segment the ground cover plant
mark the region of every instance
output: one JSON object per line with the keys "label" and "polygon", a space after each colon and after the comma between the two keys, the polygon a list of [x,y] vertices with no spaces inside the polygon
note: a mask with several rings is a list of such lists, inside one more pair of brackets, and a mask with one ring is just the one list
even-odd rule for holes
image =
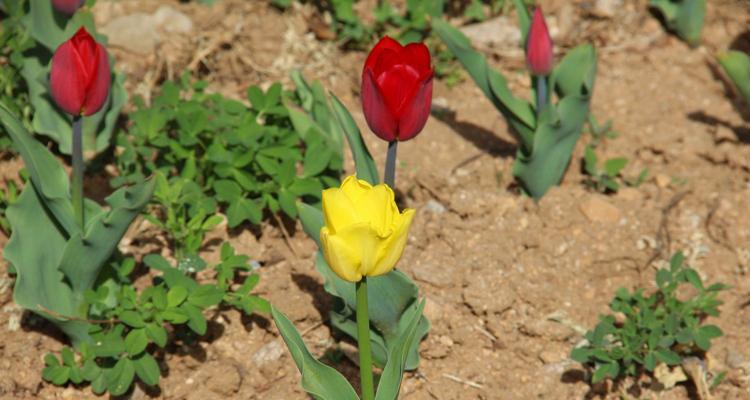
{"label": "ground cover plant", "polygon": [[[610,304],[611,312],[625,316],[619,320],[613,315],[600,316],[600,322],[591,330],[586,333],[586,344],[574,349],[571,355],[573,359],[593,369],[591,379],[594,384],[606,378],[640,377],[644,372],[653,374],[658,365],[663,364],[672,367],[682,365],[689,356],[705,359],[705,354],[711,347],[712,341],[724,335],[722,330],[715,325],[705,323],[706,317],[719,315],[718,307],[723,303],[717,298],[721,291],[728,289],[726,285],[717,283],[705,286],[697,271],[685,265],[684,255],[678,251],[670,260],[668,266],[659,269],[656,274],[657,290],[648,296],[642,288],[631,292],[621,287]],[[690,286],[697,292],[685,298],[684,286]],[[717,374],[712,387],[720,382],[724,374]]]}
{"label": "ground cover plant", "polygon": [[702,399],[745,398],[750,386],[747,292],[750,190],[746,103],[746,4],[732,0],[659,2],[458,0],[356,1],[26,0],[0,3],[0,344],[0,398],[307,399],[426,399],[639,398]]}

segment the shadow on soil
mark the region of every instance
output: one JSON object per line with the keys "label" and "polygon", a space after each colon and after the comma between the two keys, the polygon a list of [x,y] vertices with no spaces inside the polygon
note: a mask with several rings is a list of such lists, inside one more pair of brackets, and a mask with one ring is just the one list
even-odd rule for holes
{"label": "shadow on soil", "polygon": [[739,141],[746,144],[750,144],[750,128],[739,125],[734,125],[720,118],[709,115],[702,111],[696,111],[688,114],[688,118],[693,121],[695,121],[714,127],[721,126],[732,130]]}
{"label": "shadow on soil", "polygon": [[462,121],[457,120],[455,111],[448,111],[444,112],[438,112],[432,113],[432,116],[451,127],[451,128],[465,139],[473,144],[476,148],[493,156],[498,156],[503,158],[515,156],[516,149],[516,145],[499,137],[493,132],[485,128],[470,122]]}

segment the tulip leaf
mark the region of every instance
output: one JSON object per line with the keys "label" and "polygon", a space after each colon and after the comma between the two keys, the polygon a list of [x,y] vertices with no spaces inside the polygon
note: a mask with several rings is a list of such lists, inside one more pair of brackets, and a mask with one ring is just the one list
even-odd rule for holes
{"label": "tulip leaf", "polygon": [[750,104],[750,56],[744,52],[738,51],[730,51],[719,57],[719,62],[729,77],[735,85],[748,104]]}
{"label": "tulip leaf", "polygon": [[527,37],[531,24],[531,17],[525,4],[524,0],[513,0],[517,15],[521,32],[521,42],[520,44],[523,48],[526,45]]}
{"label": "tulip leaf", "polygon": [[346,108],[335,95],[331,95],[332,99],[332,106],[336,120],[346,136],[355,162],[357,177],[376,185],[380,182],[377,167],[367,147],[362,138],[361,133],[354,119]]}
{"label": "tulip leaf", "polygon": [[662,14],[667,29],[675,33],[693,47],[699,43],[705,16],[706,0],[682,0],[678,2],[671,0],[651,0],[650,6],[658,10]]}
{"label": "tulip leaf", "polygon": [[324,225],[324,220],[322,212],[318,209],[310,205],[303,203],[298,203],[297,206],[299,217],[302,223],[303,229],[309,237],[313,239],[318,247],[320,248],[320,231]]}
{"label": "tulip leaf", "polygon": [[406,328],[399,334],[389,352],[388,359],[379,380],[376,396],[374,400],[388,400],[397,399],[399,393],[403,375],[407,362],[410,350],[415,342],[419,341],[419,327],[425,304],[423,299],[416,308],[412,308],[403,315],[403,320],[406,324]]}
{"label": "tulip leaf", "polygon": [[535,125],[535,117],[533,108],[529,103],[515,97],[508,87],[506,79],[498,72],[491,68],[482,54],[472,48],[469,39],[457,29],[443,20],[435,19],[432,23],[433,29],[467,71],[480,89],[485,95],[505,117],[512,129],[510,129],[526,152],[530,152],[533,145],[533,132]]}
{"label": "tulip leaf", "polygon": [[34,139],[30,133],[24,128],[22,124],[10,111],[5,104],[0,103],[0,120],[14,143],[16,150],[21,154],[33,185],[37,188],[44,204],[54,216],[56,221],[64,228],[64,234],[69,235],[80,230],[75,221],[73,209],[70,199],[68,178],[65,172],[50,151]]}
{"label": "tulip leaf", "polygon": [[82,293],[87,289],[92,288],[102,267],[110,257],[127,229],[135,218],[150,199],[154,188],[154,180],[150,179],[142,183],[129,187],[123,187],[112,194],[106,200],[111,207],[111,211],[100,213],[87,222],[87,228],[84,235],[78,234],[73,234],[67,244],[58,268],[65,274],[76,293]]}
{"label": "tulip leaf", "polygon": [[314,358],[305,345],[299,332],[286,316],[275,308],[271,306],[271,312],[276,325],[291,354],[294,361],[302,376],[302,388],[317,400],[358,400],[359,398],[354,390],[345,377],[331,367]]}
{"label": "tulip leaf", "polygon": [[295,128],[302,138],[306,140],[306,133],[310,128],[315,129],[323,135],[329,145],[329,149],[335,149],[337,154],[343,158],[343,148],[344,134],[342,128],[335,119],[324,88],[317,80],[311,84],[307,82],[298,70],[291,71],[291,78],[295,84],[297,94],[300,98],[301,103],[304,113],[291,106],[287,105],[289,116]]}
{"label": "tulip leaf", "polygon": [[[53,314],[68,316],[78,316],[77,306],[71,288],[65,283],[63,274],[56,268],[66,246],[66,234],[57,223],[51,213],[46,212],[41,197],[33,185],[27,185],[15,203],[8,207],[6,215],[13,229],[11,237],[4,249],[4,257],[16,270],[17,276],[13,293],[15,303],[26,309],[34,311],[53,322],[72,340],[74,345],[88,340],[88,324],[84,322],[70,321]],[[41,242],[44,249],[38,248]]]}

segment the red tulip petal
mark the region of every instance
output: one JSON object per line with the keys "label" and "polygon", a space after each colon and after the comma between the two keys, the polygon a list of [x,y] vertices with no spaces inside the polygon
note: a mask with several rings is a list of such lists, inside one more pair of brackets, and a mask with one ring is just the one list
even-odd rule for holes
{"label": "red tulip petal", "polygon": [[85,102],[82,109],[83,115],[88,116],[98,112],[104,104],[108,96],[111,82],[111,75],[108,56],[107,53],[102,46],[97,44],[95,60],[97,60],[96,69],[90,86],[87,90]]}
{"label": "red tulip petal", "polygon": [[380,57],[382,52],[386,50],[394,51],[399,52],[403,47],[396,41],[388,36],[384,36],[373,48],[370,52],[365,62],[364,69],[373,69],[375,65]]}
{"label": "red tulip petal", "polygon": [[392,66],[377,77],[377,84],[389,109],[396,119],[401,119],[403,106],[417,90],[420,83],[420,75],[418,71],[409,65],[403,64],[398,64]]}
{"label": "red tulip petal", "polygon": [[430,54],[428,48],[422,43],[410,43],[402,51],[402,63],[408,64],[418,70],[422,78],[432,74]]}
{"label": "red tulip petal", "polygon": [[85,93],[86,81],[81,73],[82,67],[81,61],[71,41],[67,41],[57,48],[51,60],[50,83],[50,90],[53,98],[60,108],[72,115],[80,115],[85,98]]}
{"label": "red tulip petal", "polygon": [[430,72],[429,77],[420,84],[415,93],[410,94],[408,101],[404,105],[400,113],[398,140],[405,141],[415,137],[424,127],[429,116],[431,106],[432,94],[432,73]]}
{"label": "red tulip petal", "polygon": [[387,141],[392,141],[396,139],[398,125],[393,115],[387,106],[383,96],[371,70],[366,69],[362,79],[362,90],[361,97],[364,114],[369,127],[380,138]]}
{"label": "red tulip petal", "polygon": [[535,11],[529,31],[526,48],[527,60],[527,66],[533,75],[541,76],[545,76],[552,72],[554,58],[552,41],[550,36],[540,6]]}

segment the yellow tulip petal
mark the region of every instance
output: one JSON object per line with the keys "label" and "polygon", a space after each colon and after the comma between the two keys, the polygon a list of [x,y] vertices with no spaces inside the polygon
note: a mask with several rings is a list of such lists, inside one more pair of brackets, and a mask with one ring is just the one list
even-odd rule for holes
{"label": "yellow tulip petal", "polygon": [[407,209],[401,214],[396,216],[397,225],[393,227],[393,233],[386,239],[381,241],[378,251],[378,258],[374,268],[367,276],[376,276],[385,274],[389,272],[395,267],[402,255],[407,242],[409,230],[415,214],[414,209]]}
{"label": "yellow tulip petal", "polygon": [[355,252],[359,255],[359,263],[356,267],[358,275],[369,276],[371,272],[374,268],[377,260],[378,250],[381,240],[378,236],[376,231],[371,228],[369,223],[362,223],[350,226],[341,230],[335,235],[335,239],[346,245],[350,251]]}
{"label": "yellow tulip petal", "polygon": [[393,222],[393,212],[391,204],[395,205],[394,201],[393,192],[386,185],[376,185],[369,190],[366,194],[360,197],[354,205],[359,215],[366,216],[366,220],[370,223],[373,229],[382,237],[389,236]]}
{"label": "yellow tulip petal", "polygon": [[357,282],[362,279],[362,275],[359,271],[359,265],[361,265],[360,255],[358,251],[336,235],[331,233],[325,226],[321,230],[321,246],[325,260],[333,271],[342,279],[352,282]]}
{"label": "yellow tulip petal", "polygon": [[354,204],[342,189],[336,188],[323,190],[322,196],[323,210],[325,224],[334,234],[344,227],[363,222],[364,221],[358,212]]}
{"label": "yellow tulip petal", "polygon": [[341,189],[349,198],[356,205],[364,195],[365,196],[373,186],[366,181],[357,179],[356,176],[352,175],[347,177],[342,183],[340,187]]}

